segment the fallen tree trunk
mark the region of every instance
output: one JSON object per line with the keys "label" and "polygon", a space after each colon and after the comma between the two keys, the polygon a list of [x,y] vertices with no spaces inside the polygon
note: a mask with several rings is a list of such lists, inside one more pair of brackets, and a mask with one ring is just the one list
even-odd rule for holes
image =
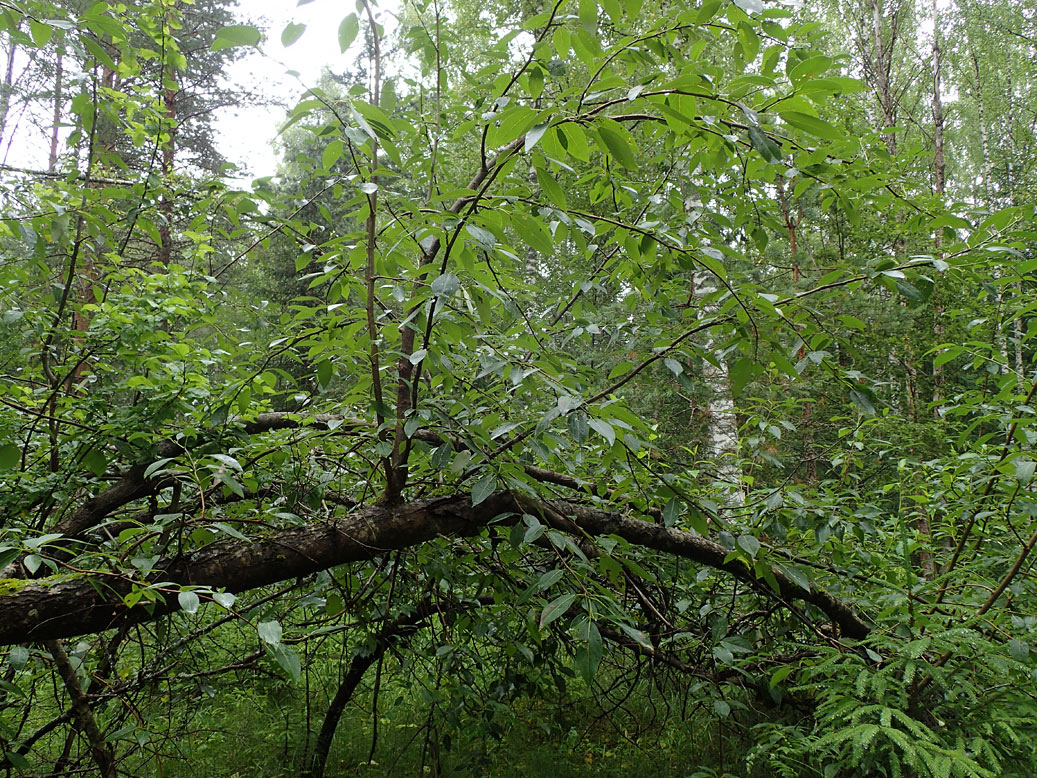
{"label": "fallen tree trunk", "polygon": [[[70,637],[102,631],[124,624],[148,621],[180,608],[175,593],[185,586],[239,593],[343,564],[371,559],[389,551],[416,546],[439,537],[459,537],[477,534],[498,517],[538,511],[562,531],[585,536],[616,535],[635,545],[678,556],[723,571],[788,604],[795,599],[819,607],[846,637],[860,639],[868,635],[869,627],[848,604],[824,591],[802,589],[777,569],[772,570],[779,591],[761,582],[742,560],[730,559],[725,548],[708,539],[625,516],[571,503],[550,506],[501,492],[473,507],[468,494],[395,506],[373,506],[334,520],[286,530],[256,541],[223,540],[178,558],[162,561],[146,579],[113,572],[74,573],[31,581],[0,579],[0,645]],[[123,599],[137,588],[149,588],[161,595],[127,608]],[[549,519],[564,512],[564,521]]]}

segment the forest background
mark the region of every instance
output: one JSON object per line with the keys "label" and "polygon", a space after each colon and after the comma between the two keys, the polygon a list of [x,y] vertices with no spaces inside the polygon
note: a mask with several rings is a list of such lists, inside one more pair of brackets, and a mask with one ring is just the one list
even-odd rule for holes
{"label": "forest background", "polygon": [[262,101],[221,76],[267,36],[301,48],[314,32],[299,22],[264,32],[222,0],[118,2],[0,2],[0,142],[45,148],[40,165],[0,166],[0,612],[0,767],[9,775],[623,775],[635,768],[657,776],[1028,776],[1037,773],[1034,549],[1036,537],[1033,310],[1037,7],[1007,0],[826,0],[810,6],[743,0],[668,5],[642,0],[483,4],[413,0],[385,9],[363,0],[326,18],[353,65],[301,90],[280,128],[280,169],[245,186],[214,144],[214,117],[228,106]]}

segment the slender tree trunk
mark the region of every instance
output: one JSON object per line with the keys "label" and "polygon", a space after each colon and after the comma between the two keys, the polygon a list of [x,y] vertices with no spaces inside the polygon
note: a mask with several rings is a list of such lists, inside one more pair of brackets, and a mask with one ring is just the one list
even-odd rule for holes
{"label": "slender tree trunk", "polygon": [[[934,150],[933,169],[933,188],[936,195],[941,198],[945,192],[945,176],[946,166],[944,150],[944,127],[945,123],[941,92],[942,88],[942,53],[940,37],[941,18],[936,0],[931,0],[931,11],[934,27],[932,51],[933,82],[932,105]],[[934,240],[938,252],[942,241],[938,232]]]}
{"label": "slender tree trunk", "polygon": [[[337,727],[341,716],[367,671],[382,658],[387,650],[402,641],[406,641],[420,630],[428,626],[432,619],[441,614],[459,610],[461,603],[453,602],[438,604],[425,599],[413,613],[401,615],[382,629],[377,638],[375,648],[367,655],[356,655],[350,663],[349,668],[327,710],[313,749],[303,774],[304,778],[324,778],[327,760]],[[492,604],[492,597],[484,596],[479,599],[482,605]]]}
{"label": "slender tree trunk", "polygon": [[[802,206],[797,209],[794,217],[783,177],[779,176],[777,184],[778,199],[784,224],[787,230],[793,282],[797,287],[801,279],[801,268],[799,260],[798,230],[803,218]],[[808,481],[813,482],[816,478],[816,467],[812,451],[813,443],[811,420],[812,404],[806,404],[803,409],[801,422],[805,456],[805,475]],[[806,344],[801,342],[797,360],[804,360],[806,353]]]}
{"label": "slender tree trunk", "polygon": [[[981,78],[982,72],[974,43],[969,41],[969,51],[975,82],[975,92],[974,97],[976,105],[981,147],[982,193],[986,204],[994,208],[996,195],[993,183],[993,168],[991,158],[989,129],[987,124],[984,95]],[[1009,356],[1008,342],[999,321],[1004,312],[1006,299],[1002,285],[998,284],[997,302],[998,326],[995,334],[998,349],[1002,358],[1002,372],[1007,373],[1013,360]],[[1000,273],[996,265],[993,270],[993,276],[996,282],[1000,277]]]}
{"label": "slender tree trunk", "polygon": [[174,216],[174,202],[169,193],[175,160],[177,125],[177,109],[178,91],[175,72],[164,66],[162,71],[163,87],[163,103],[168,137],[162,148],[161,155],[161,166],[163,190],[159,205],[160,226],[158,230],[160,239],[157,256],[159,263],[164,267],[169,265],[172,254],[172,227]]}
{"label": "slender tree trunk", "polygon": [[100,775],[104,778],[117,778],[114,756],[97,724],[89,705],[88,697],[80,685],[75,671],[59,640],[46,641],[45,646],[53,658],[69,695],[73,711],[78,725],[85,735],[89,743],[91,755],[97,765]]}
{"label": "slender tree trunk", "polygon": [[8,47],[3,81],[0,85],[0,142],[5,136],[10,110],[11,98],[14,87],[14,67],[17,50],[17,44],[12,38],[8,36]]}
{"label": "slender tree trunk", "polygon": [[[942,201],[945,193],[945,180],[946,164],[944,150],[944,134],[945,122],[941,96],[942,84],[942,53],[940,37],[940,27],[941,21],[936,0],[931,0],[930,9],[933,20],[934,32],[932,51],[933,82],[932,103],[933,133],[933,190],[936,197]],[[942,368],[934,363],[932,373],[933,384],[932,399],[934,413],[939,417],[942,398]],[[937,290],[934,288],[934,332],[942,342],[944,329],[942,319],[944,312]],[[942,237],[941,228],[937,228],[933,236],[934,252],[938,258],[942,257]]]}
{"label": "slender tree trunk", "polygon": [[[709,435],[707,446],[707,456],[714,463],[717,479],[724,490],[724,500],[729,507],[738,508],[744,505],[743,482],[743,473],[738,451],[738,431],[736,410],[731,389],[727,365],[722,355],[717,355],[717,365],[705,360],[703,367],[703,374],[710,396],[707,407]],[[711,285],[712,277],[703,271],[692,274],[691,287],[691,299],[705,297],[717,290]],[[703,318],[708,317],[716,307],[711,303],[703,303],[698,314]],[[712,338],[703,346],[707,350],[713,349],[716,345]]]}
{"label": "slender tree trunk", "polygon": [[369,655],[365,656],[356,655],[351,662],[349,668],[327,710],[306,769],[303,774],[305,778],[324,778],[327,761],[336,730],[342,714],[368,669],[384,654],[385,647],[380,640],[378,647]]}
{"label": "slender tree trunk", "polygon": [[[942,201],[945,191],[944,120],[941,91],[942,87],[942,57],[940,45],[940,17],[936,0],[931,0],[930,9],[934,25],[932,51],[933,84],[932,97],[933,140],[933,193]],[[942,399],[941,386],[941,369],[934,361],[932,371],[932,402],[933,412],[938,418]],[[944,330],[942,319],[944,311],[939,299],[939,289],[934,287],[933,294],[934,333],[941,342]],[[919,555],[921,566],[925,577],[930,580],[935,576],[936,570],[932,554],[928,548],[923,548]],[[923,512],[919,512],[916,522],[918,533],[932,545],[932,534],[927,515]],[[933,236],[934,252],[937,256],[941,255],[942,235],[938,227]]]}
{"label": "slender tree trunk", "polygon": [[898,33],[899,5],[895,5],[887,21],[882,4],[882,0],[871,0],[872,48],[871,58],[875,89],[880,106],[882,127],[885,132],[885,141],[890,155],[897,155],[897,140],[893,131],[897,118],[897,100],[891,84],[892,64],[892,57]]}
{"label": "slender tree trunk", "polygon": [[[1015,370],[1019,383],[1020,387],[1024,385],[1025,375],[1025,366],[1023,349],[1024,331],[1024,325],[1021,317],[1015,316],[1013,319],[1013,335],[1015,351]],[[1015,295],[1021,305],[1024,298],[1024,292],[1021,280],[1014,283]]]}
{"label": "slender tree trunk", "polygon": [[48,172],[54,173],[57,169],[59,140],[59,134],[62,113],[63,95],[63,55],[59,52],[56,59],[56,65],[53,102],[53,110],[48,167]]}

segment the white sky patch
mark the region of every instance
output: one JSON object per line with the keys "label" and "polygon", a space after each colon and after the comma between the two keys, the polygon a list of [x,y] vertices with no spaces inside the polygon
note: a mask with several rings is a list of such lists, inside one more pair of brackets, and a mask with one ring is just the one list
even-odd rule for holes
{"label": "white sky patch", "polygon": [[[218,148],[228,160],[247,168],[247,175],[236,179],[243,182],[276,173],[277,159],[274,143],[288,108],[300,99],[306,89],[318,83],[323,67],[339,72],[351,68],[359,55],[362,32],[347,53],[341,53],[338,41],[338,27],[343,18],[354,10],[353,5],[335,0],[311,0],[297,7],[292,0],[244,0],[238,11],[239,18],[266,28],[266,37],[260,45],[260,51],[239,49],[239,58],[227,69],[226,77],[229,82],[254,91],[268,101],[268,105],[246,106],[225,110],[214,122]],[[287,48],[281,44],[281,33],[289,23],[305,24],[306,28],[300,38]],[[367,21],[361,17],[362,28]]]}

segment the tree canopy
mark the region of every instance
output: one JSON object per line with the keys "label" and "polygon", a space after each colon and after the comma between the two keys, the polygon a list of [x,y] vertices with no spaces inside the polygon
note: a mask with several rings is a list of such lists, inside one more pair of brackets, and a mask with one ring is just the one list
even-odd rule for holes
{"label": "tree canopy", "polygon": [[[234,97],[217,77],[226,64],[270,38],[304,47],[304,24],[266,31],[234,19],[227,3],[151,0],[137,4],[29,0],[0,4],[0,34],[9,65],[0,100],[0,139],[16,131],[19,109],[50,149],[48,168],[3,166],[0,239],[0,644],[8,647],[0,689],[0,760],[11,775],[151,775],[225,772],[198,731],[222,727],[240,694],[281,706],[284,774],[355,774],[355,769],[505,774],[497,758],[527,718],[563,749],[563,709],[671,732],[688,719],[709,743],[681,757],[672,775],[893,776],[1030,776],[1036,719],[1032,552],[1037,543],[1032,349],[1034,16],[1003,0],[825,2],[814,8],[755,0],[708,0],[688,6],[637,0],[558,0],[543,6],[414,0],[383,9],[366,0],[330,23],[357,65],[307,88],[284,118],[279,175],[233,185],[212,145],[211,113]],[[351,704],[370,722],[359,747],[335,737]],[[379,729],[394,722],[417,732],[407,742]],[[645,712],[662,699],[668,711],[661,725]]]}

